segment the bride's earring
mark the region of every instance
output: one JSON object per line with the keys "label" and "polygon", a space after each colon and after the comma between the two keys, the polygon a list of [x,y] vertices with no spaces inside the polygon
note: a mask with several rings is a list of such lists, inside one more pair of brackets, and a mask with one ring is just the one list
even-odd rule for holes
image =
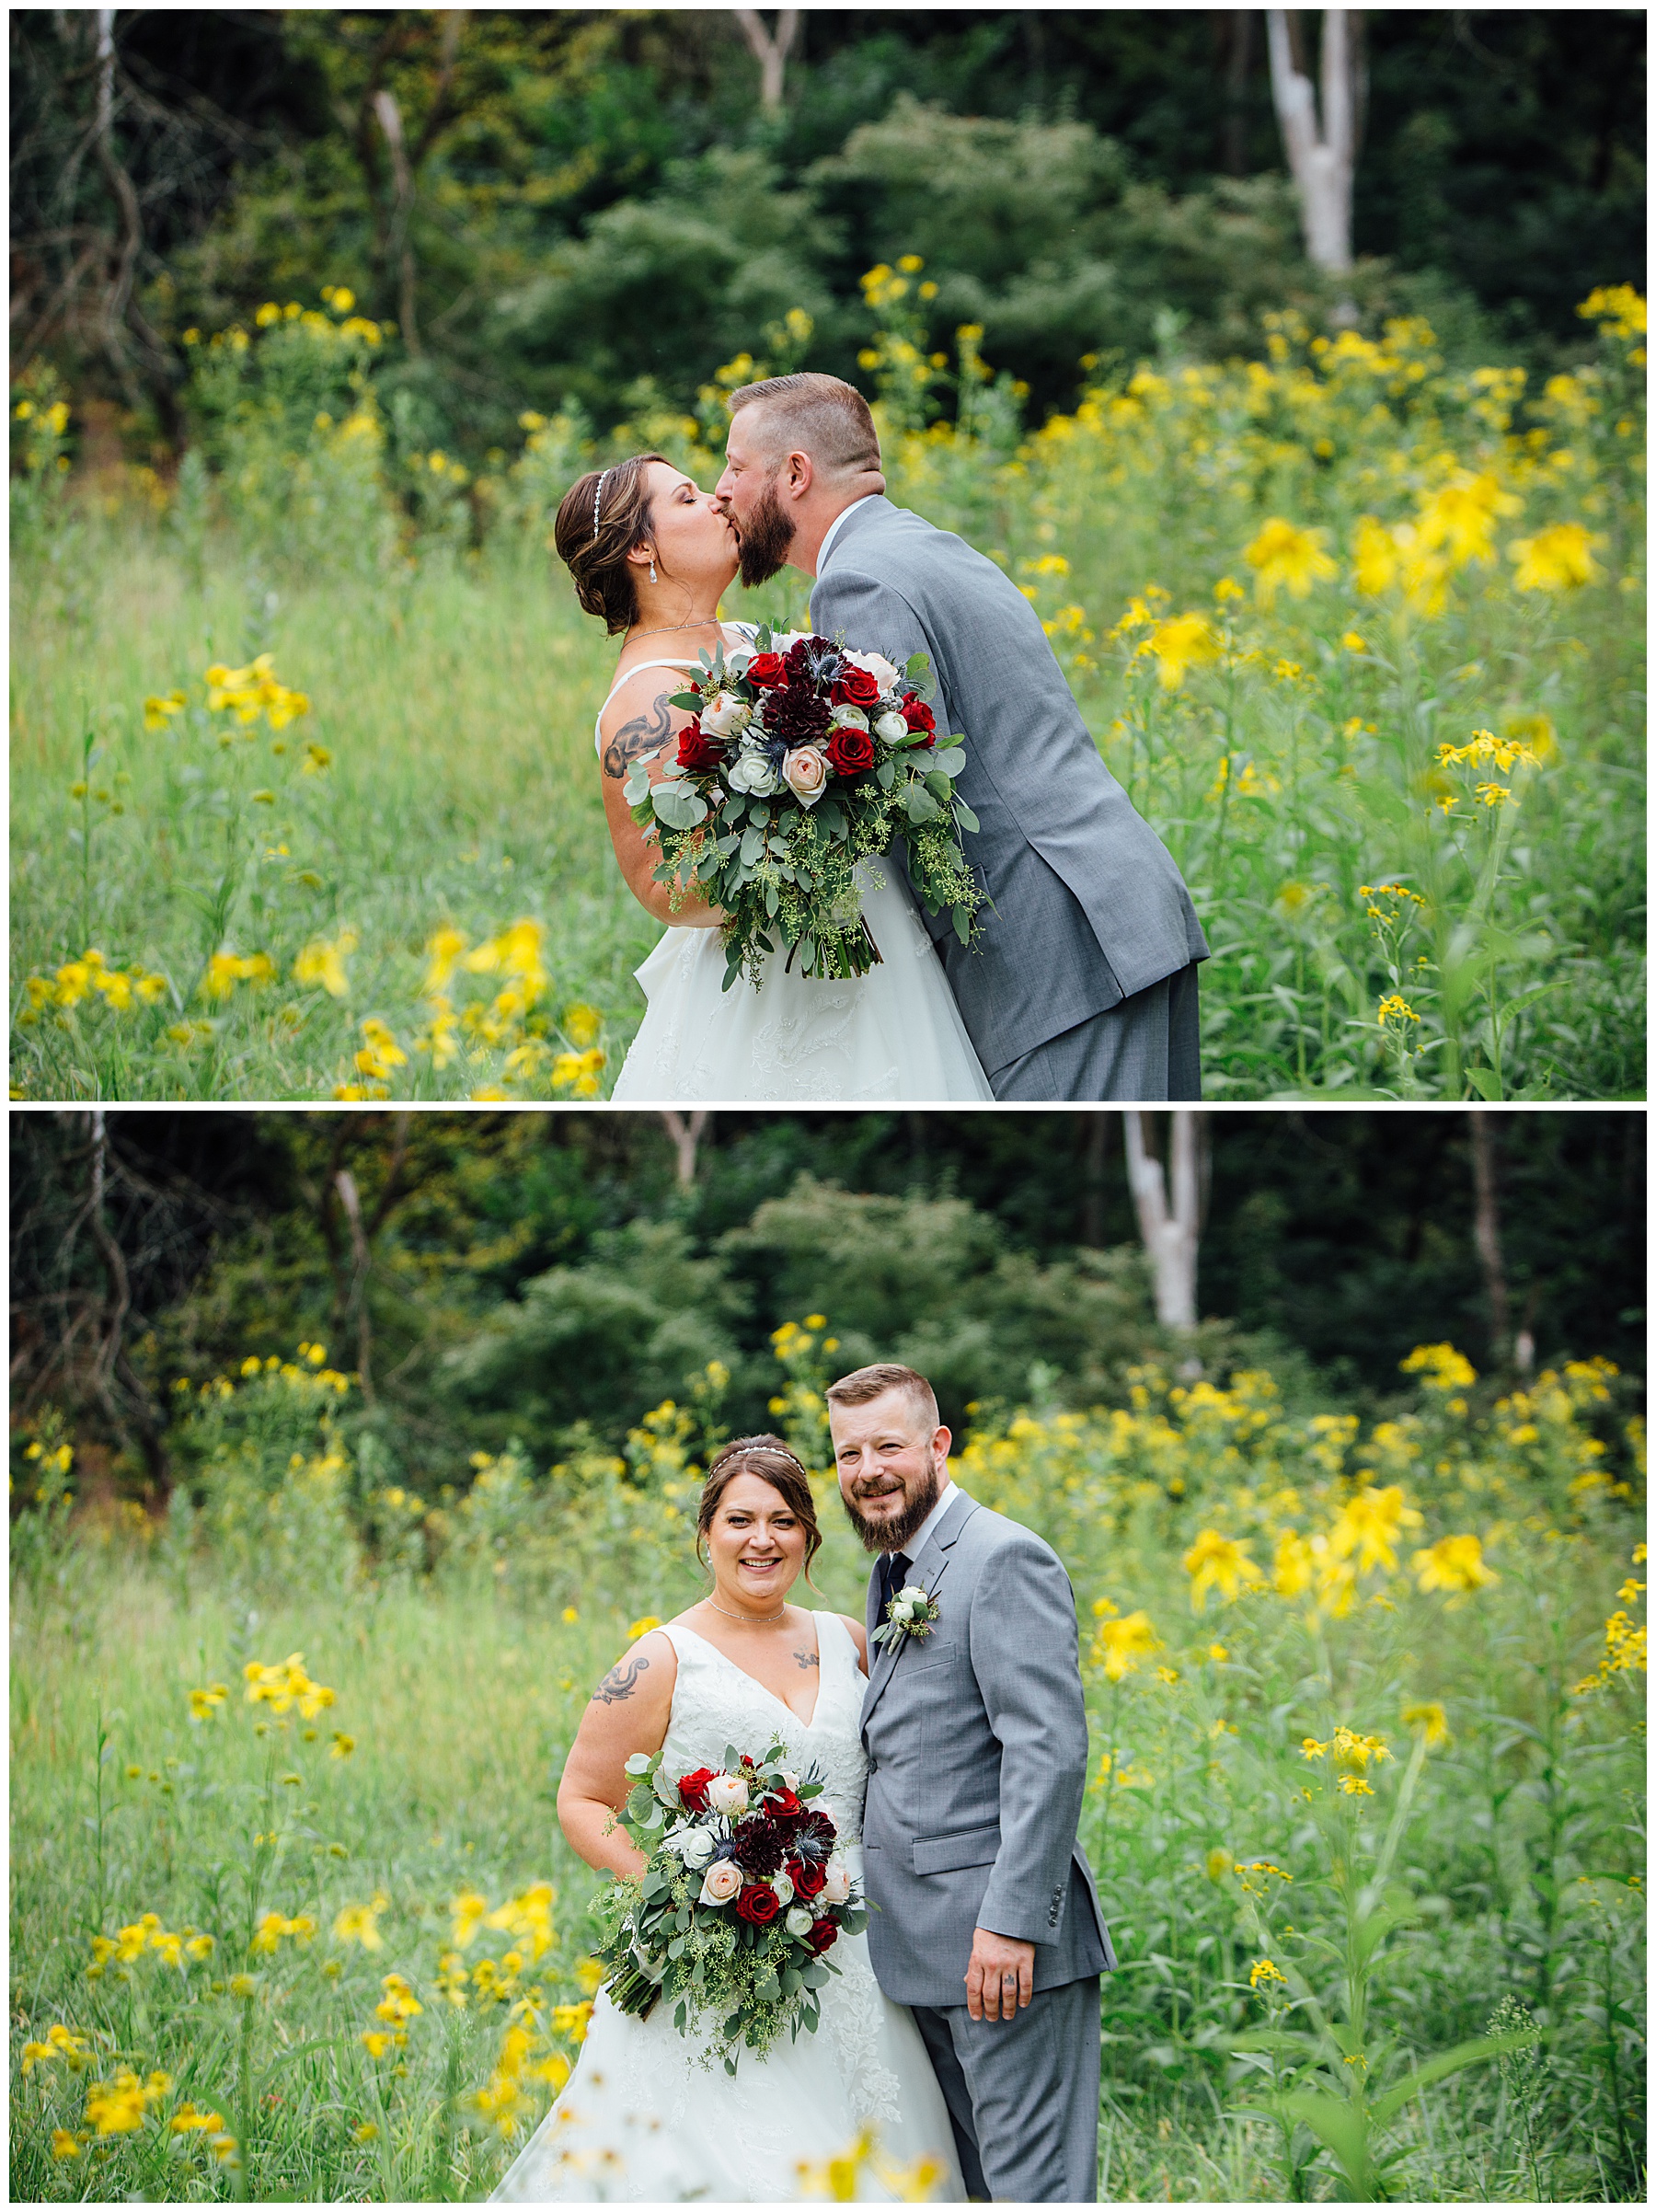
{"label": "bride's earring", "polygon": [[657,574],[652,556],[650,565],[650,579],[653,585],[658,582]]}

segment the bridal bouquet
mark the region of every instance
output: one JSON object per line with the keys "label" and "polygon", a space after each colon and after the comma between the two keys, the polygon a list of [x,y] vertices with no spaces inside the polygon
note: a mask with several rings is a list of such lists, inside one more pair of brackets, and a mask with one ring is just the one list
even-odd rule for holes
{"label": "bridal bouquet", "polygon": [[622,1818],[649,1861],[640,1877],[614,1884],[598,1900],[607,1933],[597,1953],[611,1968],[604,1986],[619,2010],[644,2017],[665,1997],[681,2034],[705,2033],[731,2075],[742,2045],[764,2055],[788,2028],[794,2037],[819,2025],[821,1990],[836,1969],[826,1956],[842,1931],[860,1932],[867,1918],[849,1870],[835,1851],[835,1824],[812,1803],[823,1787],[814,1768],[803,1779],[785,1769],[786,1747],[775,1741],[758,1761],[730,1745],[722,1770],[698,1769],[674,1779],[662,1769],[661,1755],[634,1754],[626,1768],[636,1779]]}
{"label": "bridal bouquet", "polygon": [[845,977],[864,974],[882,958],[861,914],[855,865],[903,841],[910,882],[930,915],[948,908],[960,943],[972,943],[983,897],[964,858],[960,833],[978,829],[978,820],[954,789],[964,757],[960,738],[938,740],[934,715],[914,688],[930,672],[926,655],[914,654],[902,671],[878,653],[851,651],[838,641],[760,628],[752,649],[701,654],[698,672],[671,702],[695,717],[679,734],[667,771],[652,787],[647,770],[659,750],[635,760],[623,789],[636,823],[660,841],[663,856],[654,878],[672,886],[675,903],[692,886],[725,911],[726,990],[744,969],[757,986],[763,956],[785,940],[805,976]]}

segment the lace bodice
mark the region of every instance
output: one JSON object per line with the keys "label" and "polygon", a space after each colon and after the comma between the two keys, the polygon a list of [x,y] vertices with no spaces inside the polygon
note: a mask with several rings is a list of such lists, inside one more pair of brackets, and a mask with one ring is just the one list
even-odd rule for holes
{"label": "lace bodice", "polygon": [[698,1633],[675,1623],[663,1629],[677,1653],[677,1673],[662,1764],[673,1776],[705,1766],[722,1767],[727,1746],[733,1745],[757,1757],[779,1736],[799,1771],[815,1765],[824,1784],[823,1807],[834,1822],[842,1843],[859,1843],[867,1768],[858,1725],[865,1684],[850,1633],[837,1615],[815,1613],[821,1666],[817,1701],[809,1723]]}

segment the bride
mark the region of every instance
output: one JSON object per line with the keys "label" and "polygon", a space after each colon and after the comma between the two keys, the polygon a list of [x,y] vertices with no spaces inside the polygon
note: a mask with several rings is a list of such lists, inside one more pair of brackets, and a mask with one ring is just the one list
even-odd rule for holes
{"label": "bride", "polygon": [[[495,2192],[501,2201],[776,2202],[805,2195],[808,2170],[845,2155],[865,2127],[878,2131],[875,2161],[858,2166],[858,2201],[893,2201],[930,2178],[934,2196],[965,2201],[948,2110],[912,2014],[881,1996],[868,1959],[866,1936],[842,1935],[831,1955],[840,1973],[823,1989],[818,2031],[781,2041],[763,2060],[742,2052],[733,2079],[679,2033],[664,2003],[644,2019],[621,2012],[600,1992],[574,2077]],[[671,1775],[722,1765],[730,1744],[760,1755],[778,1737],[800,1769],[815,1766],[846,1858],[860,1874],[860,1821],[867,1772],[859,1724],[867,1661],[865,1627],[846,1617],[788,1605],[787,1595],[822,1541],[803,1467],[775,1436],[730,1444],[711,1467],[699,1504],[697,1550],[705,1536],[714,1586],[708,1597],[635,1642],[597,1688],[567,1761],[557,1805],[569,1844],[595,1871],[629,1876],[645,1862],[615,1817],[631,1785],[624,1766],[629,1754],[663,1748]]]}
{"label": "bride", "polygon": [[[650,453],[581,478],[560,503],[554,537],[583,607],[625,636],[615,683],[597,720],[595,738],[608,827],[627,887],[652,916],[671,926],[637,974],[650,1006],[611,1095],[624,1101],[987,1100],[992,1096],[928,933],[894,864],[863,863],[864,915],[884,959],[866,975],[849,980],[804,978],[778,954],[766,956],[759,989],[742,980],[726,992],[719,912],[689,892],[676,911],[652,872],[661,855],[634,824],[622,789],[630,765],[642,755],[662,754],[690,718],[667,703],[702,651],[750,642],[752,630],[718,620],[719,602],[739,570],[738,536],[711,499],[661,456]],[[879,651],[879,639],[851,639],[853,649]]]}

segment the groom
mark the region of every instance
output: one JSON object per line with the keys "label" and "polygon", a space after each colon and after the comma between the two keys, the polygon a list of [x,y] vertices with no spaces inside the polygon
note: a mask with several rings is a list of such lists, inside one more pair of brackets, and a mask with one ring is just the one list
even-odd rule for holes
{"label": "groom", "polygon": [[1038,1536],[973,1502],[949,1479],[949,1439],[927,1381],[906,1366],[879,1364],[843,1377],[826,1391],[841,1498],[866,1548],[879,1556],[867,1603],[871,1635],[898,1591],[914,1584],[929,1593],[934,1617],[925,1633],[871,1647],[861,1727],[869,1763],[863,1833],[870,1956],[882,1990],[913,2010],[949,2106],[967,2193],[972,2199],[1041,2203],[1095,2202],[1100,2061],[1099,1974],[1116,1964],[1086,1860],[1075,1838],[1088,1763],[1073,1593],[1060,1560]]}
{"label": "groom", "polygon": [[926,918],[959,1008],[997,1100],[1191,1100],[1200,1097],[1197,965],[1209,950],[1178,867],[1102,761],[1031,605],[1001,570],[966,543],[886,500],[878,438],[868,404],[854,387],[824,374],[799,373],[755,383],[730,393],[727,465],[715,495],[739,534],[742,582],[756,585],[789,563],[817,580],[810,603],[812,629],[896,661],[924,651],[936,673],[939,732],[963,734],[967,759],[957,788],[981,824],[965,847],[993,901],[979,949],[968,952],[955,938],[948,912]]}

